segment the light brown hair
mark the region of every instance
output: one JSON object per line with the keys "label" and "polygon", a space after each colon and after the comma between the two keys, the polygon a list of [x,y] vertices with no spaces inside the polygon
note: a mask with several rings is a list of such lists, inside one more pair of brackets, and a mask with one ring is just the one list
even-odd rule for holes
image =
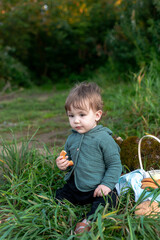
{"label": "light brown hair", "polygon": [[65,108],[66,112],[69,111],[70,111],[71,106],[78,109],[85,109],[86,107],[86,102],[88,102],[91,109],[95,111],[102,110],[103,106],[103,102],[102,100],[101,93],[100,89],[96,83],[92,82],[86,83],[88,82],[82,82],[74,87],[70,92],[66,100],[65,104]]}

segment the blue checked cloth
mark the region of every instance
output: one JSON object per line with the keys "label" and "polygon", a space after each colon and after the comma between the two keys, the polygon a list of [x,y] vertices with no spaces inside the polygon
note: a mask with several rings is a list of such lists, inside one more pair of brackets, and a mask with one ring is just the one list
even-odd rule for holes
{"label": "blue checked cloth", "polygon": [[[153,196],[153,194],[152,193],[148,191],[144,192],[144,191],[144,189],[141,189],[141,182],[143,178],[145,171],[141,169],[137,169],[137,170],[131,172],[127,174],[125,174],[120,177],[118,182],[115,187],[116,187],[119,196],[120,195],[125,194],[129,188],[132,188],[134,192],[135,196],[135,202],[137,202],[143,192],[145,193],[144,194],[143,199],[145,199],[145,201],[150,200],[152,200]],[[158,195],[154,200],[158,202],[160,201],[160,195]]]}

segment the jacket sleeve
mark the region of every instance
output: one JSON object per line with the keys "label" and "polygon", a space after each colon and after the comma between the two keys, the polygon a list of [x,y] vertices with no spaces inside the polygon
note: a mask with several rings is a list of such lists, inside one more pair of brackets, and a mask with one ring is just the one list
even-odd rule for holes
{"label": "jacket sleeve", "polygon": [[112,191],[115,186],[115,185],[118,181],[122,171],[122,167],[120,157],[120,149],[119,147],[112,137],[110,136],[108,140],[106,141],[101,142],[101,148],[105,165],[105,171],[104,176],[102,180],[101,184],[105,185],[111,189]]}

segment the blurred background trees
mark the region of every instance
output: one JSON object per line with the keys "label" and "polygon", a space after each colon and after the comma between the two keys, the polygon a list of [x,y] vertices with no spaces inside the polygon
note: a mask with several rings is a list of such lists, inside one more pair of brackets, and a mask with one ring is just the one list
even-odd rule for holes
{"label": "blurred background trees", "polygon": [[112,73],[113,70],[120,74],[132,71],[137,71],[153,62],[159,63],[160,49],[160,4],[159,0],[81,0],[44,0],[1,0],[0,5],[0,88],[8,81],[19,86],[27,86],[33,83],[40,85],[49,82],[56,83],[62,80],[67,83],[71,81],[83,79],[102,66]]}

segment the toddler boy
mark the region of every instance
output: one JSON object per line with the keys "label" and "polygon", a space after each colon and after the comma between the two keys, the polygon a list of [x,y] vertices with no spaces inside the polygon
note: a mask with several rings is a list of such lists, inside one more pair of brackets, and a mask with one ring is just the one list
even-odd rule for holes
{"label": "toddler boy", "polygon": [[91,203],[91,209],[86,218],[82,222],[77,224],[75,230],[75,234],[85,231],[90,230],[89,220],[100,204],[104,206],[108,202],[110,208],[116,206],[116,202],[117,196],[115,186],[121,174],[122,169],[119,151],[120,151],[119,147],[111,136],[112,134],[111,130],[98,124],[102,116],[102,110],[103,104],[99,87],[94,83],[87,83],[83,82],[72,89],[66,100],[65,109],[69,119],[69,122],[72,128],[72,133],[68,138],[65,145],[65,151],[68,153],[65,159],[60,155],[56,160],[56,164],[60,170],[66,170],[70,164],[68,160],[72,160],[74,164],[70,169],[70,170],[65,176],[66,183],[63,188],[57,190],[55,198],[61,200],[66,199],[72,203],[82,205]]}

